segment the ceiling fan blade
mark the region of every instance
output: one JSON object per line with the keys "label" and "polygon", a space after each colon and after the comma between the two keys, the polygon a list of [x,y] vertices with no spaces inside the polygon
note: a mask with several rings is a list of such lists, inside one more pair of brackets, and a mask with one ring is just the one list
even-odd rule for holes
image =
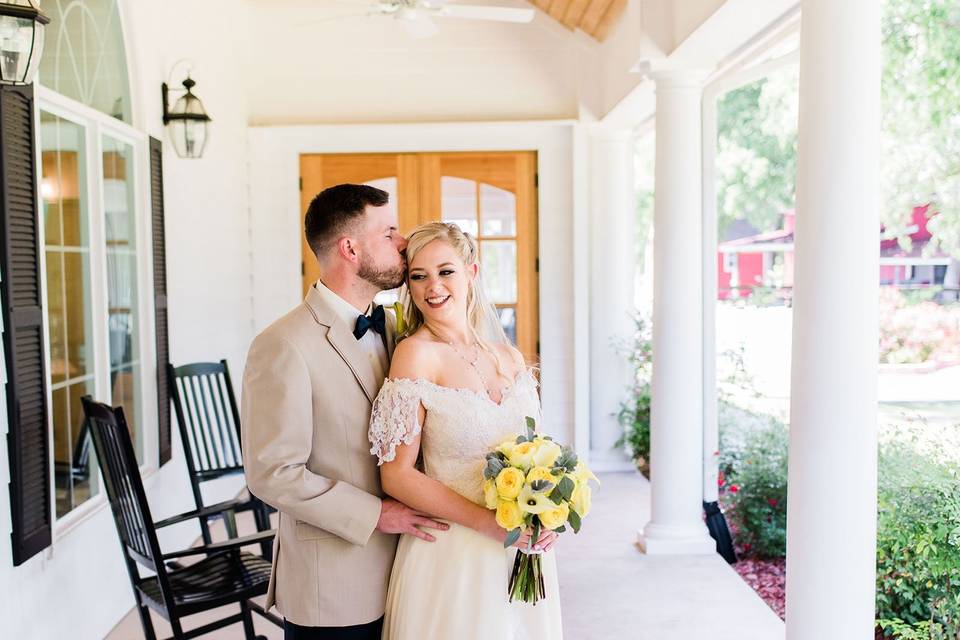
{"label": "ceiling fan blade", "polygon": [[533,20],[535,13],[534,9],[454,4],[443,4],[439,11],[439,15],[446,17],[507,22],[520,23],[528,23]]}
{"label": "ceiling fan blade", "polygon": [[403,24],[404,29],[413,37],[421,39],[429,38],[437,34],[439,30],[435,22],[425,13],[412,10],[408,10],[397,14],[396,19]]}

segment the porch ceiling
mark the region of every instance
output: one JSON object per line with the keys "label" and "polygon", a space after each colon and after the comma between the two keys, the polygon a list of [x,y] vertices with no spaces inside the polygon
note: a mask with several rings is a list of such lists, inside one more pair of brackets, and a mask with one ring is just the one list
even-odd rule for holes
{"label": "porch ceiling", "polygon": [[532,4],[571,30],[579,29],[599,41],[604,41],[612,28],[621,17],[628,4],[628,0],[530,0]]}

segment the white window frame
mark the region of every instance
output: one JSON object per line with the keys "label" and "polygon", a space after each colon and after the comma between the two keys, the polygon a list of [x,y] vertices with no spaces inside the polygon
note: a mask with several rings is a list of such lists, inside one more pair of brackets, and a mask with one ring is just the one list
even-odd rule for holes
{"label": "white window frame", "polygon": [[[141,382],[139,392],[141,423],[137,426],[143,433],[141,476],[146,477],[158,471],[159,437],[157,407],[156,350],[153,315],[154,311],[152,237],[152,213],[150,205],[149,136],[132,126],[40,85],[35,85],[36,163],[39,173],[42,163],[40,132],[40,111],[46,112],[76,124],[84,129],[88,231],[90,240],[91,302],[93,313],[93,354],[95,399],[111,403],[106,255],[102,158],[104,135],[131,146],[133,150],[133,173],[135,237],[137,245],[137,305],[139,337],[136,358],[139,363]],[[99,492],[60,518],[56,517],[52,410],[48,412],[50,479],[52,489],[50,507],[54,524],[52,545],[103,508],[106,503],[101,477]],[[46,403],[52,408],[52,391],[50,382],[50,350],[45,249],[42,249],[40,262],[45,328],[45,365],[48,378]],[[38,225],[40,246],[45,248],[45,230],[41,220]],[[91,469],[91,478],[95,473],[99,479],[99,469]]]}

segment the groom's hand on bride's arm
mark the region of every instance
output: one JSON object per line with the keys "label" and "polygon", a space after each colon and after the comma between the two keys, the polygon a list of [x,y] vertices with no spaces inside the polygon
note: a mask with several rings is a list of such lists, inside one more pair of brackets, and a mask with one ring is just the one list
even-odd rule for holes
{"label": "groom's hand on bride's arm", "polygon": [[414,510],[402,503],[386,497],[382,502],[380,517],[376,528],[383,533],[392,534],[410,534],[429,542],[434,542],[435,538],[419,528],[423,527],[443,531],[449,529],[449,525],[433,520],[423,513]]}

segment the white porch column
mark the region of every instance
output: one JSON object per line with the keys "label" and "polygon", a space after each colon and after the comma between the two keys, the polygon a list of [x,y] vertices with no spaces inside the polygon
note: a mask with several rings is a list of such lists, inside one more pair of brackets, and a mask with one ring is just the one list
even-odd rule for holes
{"label": "white porch column", "polygon": [[690,553],[715,553],[715,546],[702,520],[703,383],[702,302],[701,102],[703,73],[673,70],[653,73],[656,84],[656,150],[655,173],[653,357],[651,460],[652,517],[640,536],[639,543],[649,554]]}
{"label": "white porch column", "polygon": [[637,251],[635,233],[636,214],[633,175],[634,141],[631,131],[614,131],[596,130],[590,136],[590,430],[590,465],[595,470],[624,470],[633,468],[632,463],[622,451],[613,448],[623,431],[617,420],[617,415],[633,373],[626,355],[616,346],[633,336],[634,289],[637,266]]}
{"label": "white porch column", "polygon": [[787,553],[787,639],[792,640],[866,640],[873,638],[875,590],[877,374],[878,350],[878,181],[880,86],[880,4],[874,0],[803,0],[800,56],[799,143],[796,228]]}

